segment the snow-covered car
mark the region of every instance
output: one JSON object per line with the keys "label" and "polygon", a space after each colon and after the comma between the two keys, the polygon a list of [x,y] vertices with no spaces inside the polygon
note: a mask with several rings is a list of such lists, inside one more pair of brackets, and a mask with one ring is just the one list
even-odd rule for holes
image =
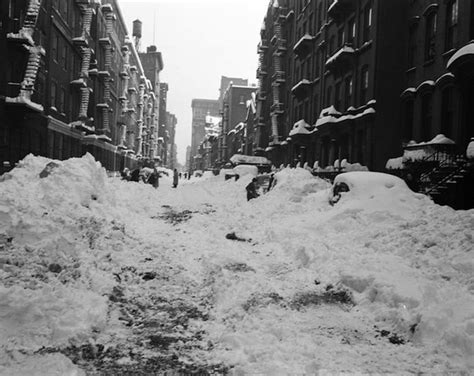
{"label": "snow-covered car", "polygon": [[388,191],[402,190],[410,194],[410,190],[404,181],[396,176],[384,173],[364,171],[354,171],[337,175],[332,186],[329,197],[330,204],[333,205],[340,201],[343,196],[352,197],[357,199],[366,197],[371,198],[377,195],[382,195]]}

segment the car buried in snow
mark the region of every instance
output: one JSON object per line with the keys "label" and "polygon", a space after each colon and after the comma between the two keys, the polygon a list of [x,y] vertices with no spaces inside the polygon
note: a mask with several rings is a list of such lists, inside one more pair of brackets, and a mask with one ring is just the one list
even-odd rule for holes
{"label": "car buried in snow", "polygon": [[342,199],[355,199],[357,200],[367,198],[371,199],[378,196],[382,196],[386,194],[390,194],[396,191],[408,194],[413,194],[404,181],[396,176],[384,173],[364,171],[354,171],[338,174],[335,179],[329,195],[329,204],[334,205]]}

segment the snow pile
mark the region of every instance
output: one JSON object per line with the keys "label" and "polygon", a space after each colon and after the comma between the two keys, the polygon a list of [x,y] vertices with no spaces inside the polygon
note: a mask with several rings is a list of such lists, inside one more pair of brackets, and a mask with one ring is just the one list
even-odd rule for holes
{"label": "snow pile", "polygon": [[276,173],[274,177],[276,181],[275,189],[270,192],[280,195],[278,196],[289,196],[290,200],[297,201],[303,196],[320,191],[329,187],[328,183],[320,179],[315,178],[308,169],[300,168],[286,168]]}
{"label": "snow pile", "polygon": [[[51,160],[29,155],[10,173],[11,178],[0,183],[0,278],[2,282],[0,289],[0,374],[3,368],[17,367],[11,352],[20,350],[25,354],[31,354],[42,348],[54,348],[68,345],[71,340],[89,337],[93,331],[104,327],[107,314],[107,298],[103,296],[103,282],[96,286],[94,272],[89,266],[94,257],[87,253],[89,248],[77,235],[81,233],[81,227],[89,222],[97,223],[94,218],[104,212],[112,210],[115,204],[115,193],[110,187],[105,169],[88,154],[81,158],[75,158],[64,161],[55,161],[49,175],[40,179],[40,173]],[[63,368],[71,362],[57,354],[58,368],[50,368],[50,375],[57,371],[63,374],[80,374],[74,365],[68,372]]]}
{"label": "snow pile", "polygon": [[[276,187],[257,198],[247,202],[245,188],[253,176],[245,175],[236,181],[207,175],[182,181],[176,190],[172,188],[170,177],[160,179],[160,188],[106,177],[104,169],[88,155],[59,163],[44,179],[38,176],[50,159],[28,156],[0,187],[0,375],[84,375],[83,367],[107,363],[119,368],[101,369],[117,374],[151,374],[171,369],[142,369],[154,358],[160,368],[165,360],[177,371],[202,361],[210,368],[186,368],[190,372],[249,374],[411,374],[470,374],[474,368],[474,262],[472,258],[474,211],[459,211],[436,205],[426,197],[412,192],[396,177],[356,171],[338,176],[352,188],[332,207],[328,201],[332,186],[303,168],[285,169],[275,173]],[[95,349],[95,359],[72,357],[83,346]]]}
{"label": "snow pile", "polygon": [[470,142],[466,150],[466,157],[469,159],[474,159],[474,138],[471,138]]}

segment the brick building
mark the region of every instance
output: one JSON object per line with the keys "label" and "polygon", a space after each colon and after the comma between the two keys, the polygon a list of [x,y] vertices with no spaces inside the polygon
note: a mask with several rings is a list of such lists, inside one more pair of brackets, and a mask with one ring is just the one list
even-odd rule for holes
{"label": "brick building", "polygon": [[0,49],[5,57],[0,64],[0,160],[14,163],[29,153],[60,159],[64,159],[90,152],[109,170],[117,170],[134,163],[138,157],[149,158],[155,152],[150,142],[153,124],[152,115],[157,105],[154,89],[144,72],[136,47],[137,42],[142,35],[138,22],[134,27],[133,35],[129,37],[125,23],[116,0],[91,1],[75,0],[10,0],[0,4],[1,10]]}
{"label": "brick building", "polygon": [[[453,0],[386,1],[378,0],[271,0],[261,30],[261,41],[258,47],[259,65],[257,72],[259,87],[257,94],[254,154],[268,156],[275,165],[306,163],[310,166],[333,168],[336,161],[358,162],[374,170],[384,170],[388,160],[403,154],[407,148],[421,147],[415,142],[428,142],[441,132],[455,142],[449,155],[465,153],[467,144],[473,135],[472,114],[469,108],[474,102],[473,85],[473,69],[474,7],[471,1]],[[461,161],[462,155],[450,159]],[[429,175],[430,182],[438,180]]]}
{"label": "brick building", "polygon": [[256,87],[248,86],[235,85],[231,82],[225,92],[223,97],[222,108],[222,128],[218,143],[218,157],[217,164],[221,164],[226,163],[233,154],[244,154],[246,130],[245,124],[247,117],[247,104],[252,98],[252,94],[256,92]]}
{"label": "brick building", "polygon": [[345,159],[367,165],[372,169],[382,169],[387,159],[401,150],[401,144],[393,144],[389,141],[399,138],[398,102],[404,76],[402,60],[398,56],[406,45],[406,40],[398,31],[408,24],[406,17],[406,0],[387,2],[373,0],[355,1],[333,1],[324,0],[300,1],[283,0],[271,2],[261,31],[262,40],[259,46],[260,64],[257,73],[262,88],[257,97],[258,128],[257,151],[264,149],[275,164],[318,163],[323,166],[332,165],[336,159]]}

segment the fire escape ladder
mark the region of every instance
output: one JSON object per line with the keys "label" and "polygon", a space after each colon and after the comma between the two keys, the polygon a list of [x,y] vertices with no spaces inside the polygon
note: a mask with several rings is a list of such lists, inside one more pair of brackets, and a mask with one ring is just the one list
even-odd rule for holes
{"label": "fire escape ladder", "polygon": [[89,76],[89,68],[91,60],[92,50],[89,48],[84,48],[83,47],[82,52],[81,72],[80,74],[81,78],[88,78]]}
{"label": "fire escape ladder", "polygon": [[84,11],[83,18],[82,30],[86,35],[91,33],[90,32],[91,24],[92,24],[93,10],[91,7],[87,7]]}
{"label": "fire escape ladder", "polygon": [[81,97],[80,102],[79,119],[83,120],[87,119],[87,115],[89,102],[90,89],[86,87],[82,87],[80,90]]}
{"label": "fire escape ladder", "polygon": [[41,4],[41,0],[30,0],[27,9],[23,25],[23,29],[29,29],[33,30],[35,28],[36,24],[39,14]]}

